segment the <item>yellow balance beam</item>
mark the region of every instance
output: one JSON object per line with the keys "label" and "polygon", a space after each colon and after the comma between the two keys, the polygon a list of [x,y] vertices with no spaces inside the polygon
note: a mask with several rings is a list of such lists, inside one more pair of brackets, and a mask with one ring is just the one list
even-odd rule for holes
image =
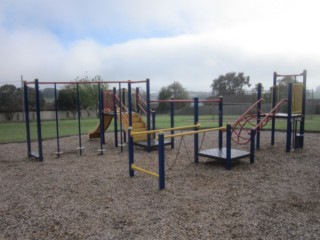
{"label": "yellow balance beam", "polygon": [[183,130],[193,128],[199,127],[202,125],[198,124],[195,124],[197,125],[191,125],[178,127],[170,128],[159,129],[146,131],[131,131],[131,136],[139,135],[144,134],[149,134],[161,132],[164,132],[176,130]]}
{"label": "yellow balance beam", "polygon": [[131,164],[131,169],[134,170],[142,172],[148,174],[152,176],[157,177],[159,178],[159,174],[152,172],[142,168],[135,166],[137,165]]}
{"label": "yellow balance beam", "polygon": [[190,131],[181,133],[166,135],[164,137],[165,139],[168,138],[183,136],[192,135],[200,133],[208,132],[213,131],[220,131],[218,130],[225,131],[226,129],[226,127],[219,127],[217,128],[213,128],[205,129],[194,131]]}

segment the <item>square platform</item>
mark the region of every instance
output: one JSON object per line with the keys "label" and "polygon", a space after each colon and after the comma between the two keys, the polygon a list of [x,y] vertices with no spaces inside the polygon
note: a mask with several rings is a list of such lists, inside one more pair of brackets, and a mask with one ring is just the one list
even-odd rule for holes
{"label": "square platform", "polygon": [[[154,150],[158,148],[159,144],[158,140],[153,139],[152,141],[151,139],[150,146],[150,150]],[[147,149],[148,148],[148,144],[147,141],[140,141],[132,143],[137,146],[139,146]],[[165,147],[167,145],[171,145],[171,140],[165,140],[164,143]]]}
{"label": "square platform", "polygon": [[[213,148],[215,149],[210,149],[202,150],[199,152],[199,156],[211,158],[221,160],[226,160],[227,156],[226,155],[226,148],[218,149],[220,148]],[[250,153],[246,151],[234,149],[231,149],[231,160],[242,159],[240,158],[250,157]]]}

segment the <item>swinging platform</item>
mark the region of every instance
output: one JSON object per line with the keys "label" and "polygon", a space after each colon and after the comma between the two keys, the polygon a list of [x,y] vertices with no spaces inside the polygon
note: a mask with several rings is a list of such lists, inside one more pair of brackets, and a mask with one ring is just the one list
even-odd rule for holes
{"label": "swinging platform", "polygon": [[[216,148],[212,148],[214,149],[209,149],[203,150],[199,152],[199,156],[206,157],[219,160],[227,160],[226,148],[220,148],[222,149]],[[231,160],[236,160],[247,157],[250,157],[250,153],[249,152],[235,149],[231,149]]]}

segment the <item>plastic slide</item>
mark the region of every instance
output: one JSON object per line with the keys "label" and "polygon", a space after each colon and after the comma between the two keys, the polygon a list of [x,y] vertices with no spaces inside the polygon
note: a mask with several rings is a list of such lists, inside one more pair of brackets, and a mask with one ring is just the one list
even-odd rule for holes
{"label": "plastic slide", "polygon": [[[90,131],[89,132],[89,139],[98,138],[100,138],[100,122],[99,122],[95,129]],[[104,131],[109,127],[111,122],[112,122],[113,116],[113,114],[105,114],[104,117]]]}

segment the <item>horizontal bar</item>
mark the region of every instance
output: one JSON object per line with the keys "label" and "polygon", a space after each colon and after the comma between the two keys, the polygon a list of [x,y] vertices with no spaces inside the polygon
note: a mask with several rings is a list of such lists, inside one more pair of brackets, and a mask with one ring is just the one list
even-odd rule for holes
{"label": "horizontal bar", "polygon": [[[191,103],[195,101],[193,100],[187,99],[187,100],[171,99],[171,100],[169,99],[167,100],[152,100],[149,102],[168,103]],[[213,99],[215,100],[198,100],[198,102],[219,102],[222,100],[218,99]]]}
{"label": "horizontal bar", "polygon": [[212,128],[199,130],[195,131],[190,131],[181,133],[166,135],[164,135],[165,140],[167,138],[177,137],[181,136],[192,135],[200,133],[208,132],[213,131],[219,131],[217,130],[225,131],[226,129],[226,127],[220,127],[216,128]]}
{"label": "horizontal bar", "polygon": [[214,99],[212,100],[199,100],[199,102],[204,102],[202,103],[210,102],[208,103],[213,102],[221,102],[221,100],[219,99]]}
{"label": "horizontal bar", "polygon": [[296,77],[303,76],[303,73],[299,73],[301,74],[276,74],[277,77]]}
{"label": "horizontal bar", "polygon": [[172,100],[152,100],[149,102],[156,102],[163,103],[161,102],[168,103],[172,103],[170,102],[174,103],[176,102],[177,103],[186,103],[184,102],[190,103],[195,101],[193,100],[179,100],[176,99]]}
{"label": "horizontal bar", "polygon": [[197,125],[191,125],[178,127],[168,128],[160,129],[145,131],[131,131],[131,136],[146,134],[158,133],[159,132],[164,132],[176,130],[183,130],[193,128],[200,127],[201,125],[199,124],[195,124]]}
{"label": "horizontal bar", "polygon": [[[72,84],[92,84],[105,83],[109,84],[116,83],[145,83],[146,81],[147,80],[142,80],[134,81],[128,80],[126,81],[85,81],[67,82],[37,82],[40,84]],[[27,85],[28,84],[34,84],[34,81],[25,81]]]}
{"label": "horizontal bar", "polygon": [[139,167],[133,164],[131,164],[131,169],[134,170],[142,172],[148,174],[152,176],[157,177],[159,178],[159,174],[155,173]]}

